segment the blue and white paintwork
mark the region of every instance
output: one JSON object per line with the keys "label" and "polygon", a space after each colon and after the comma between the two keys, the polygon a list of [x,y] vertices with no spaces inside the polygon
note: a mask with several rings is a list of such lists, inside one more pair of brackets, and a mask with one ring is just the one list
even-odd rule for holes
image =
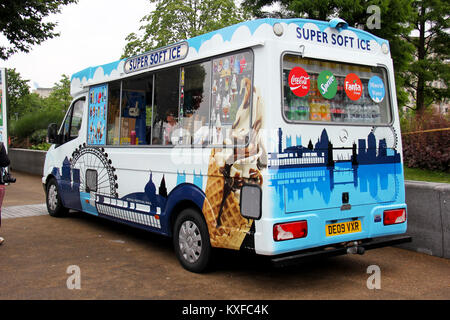
{"label": "blue and white paintwork", "polygon": [[[251,235],[255,252],[259,254],[272,255],[340,242],[402,233],[406,232],[406,223],[385,227],[379,219],[385,209],[406,208],[404,189],[399,122],[396,102],[393,67],[387,41],[355,28],[335,29],[327,22],[303,19],[261,19],[238,24],[187,40],[188,52],[183,59],[148,67],[143,70],[127,73],[124,69],[126,59],[84,69],[71,77],[71,93],[75,99],[88,95],[89,87],[138,74],[228,53],[240,49],[251,48],[254,54],[253,106],[260,102],[263,113],[261,135],[268,164],[261,172],[263,176],[262,219],[254,221]],[[75,149],[86,148],[87,116],[86,112],[78,138],[56,148],[52,146],[47,154],[43,175],[43,184],[51,175],[57,179],[64,206],[112,219],[166,235],[171,235],[171,214],[178,204],[188,201],[202,210],[206,197],[205,192],[211,148],[168,148],[104,147],[105,158],[111,160],[110,166],[114,168],[116,195],[108,196],[79,191],[80,176],[75,165],[71,167],[70,158]],[[368,126],[341,124],[325,125],[321,123],[291,124],[284,121],[281,106],[281,57],[285,52],[295,53],[300,51],[307,57],[372,66],[381,65],[386,68],[389,82],[385,89],[392,106],[392,122],[378,129]],[[299,220],[308,220],[308,234],[306,238],[277,242],[273,241],[273,224]],[[326,237],[324,232],[326,223],[356,219],[362,220],[362,233]],[[308,153],[307,146],[308,140],[316,143],[315,155],[319,160],[305,164],[301,158]],[[336,147],[350,149],[331,160],[325,145],[324,137]],[[348,191],[352,206],[350,210],[341,210],[341,194]],[[298,159],[285,165],[276,160],[286,156]],[[276,35],[273,31],[275,23],[282,27],[283,35]],[[358,157],[353,159],[352,148],[355,144]],[[346,139],[343,143],[339,138],[345,130]]]}

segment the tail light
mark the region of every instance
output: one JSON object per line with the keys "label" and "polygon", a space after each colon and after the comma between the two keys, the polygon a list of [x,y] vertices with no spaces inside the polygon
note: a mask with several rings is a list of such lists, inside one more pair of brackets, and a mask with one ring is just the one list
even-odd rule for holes
{"label": "tail light", "polygon": [[403,208],[401,209],[388,210],[384,211],[383,220],[384,225],[389,225],[402,223],[406,221],[406,209]]}
{"label": "tail light", "polygon": [[307,226],[307,221],[297,221],[293,222],[277,224],[273,226],[273,237],[274,241],[280,241],[299,238],[303,238],[307,236],[308,227]]}

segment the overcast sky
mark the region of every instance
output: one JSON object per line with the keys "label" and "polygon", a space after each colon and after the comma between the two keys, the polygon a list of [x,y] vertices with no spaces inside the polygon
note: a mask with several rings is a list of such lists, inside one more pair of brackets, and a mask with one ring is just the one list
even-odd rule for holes
{"label": "overcast sky", "polygon": [[148,0],[81,0],[76,4],[64,6],[60,14],[51,16],[48,20],[59,22],[56,30],[60,33],[59,37],[45,41],[41,45],[33,47],[32,51],[27,54],[19,52],[6,61],[0,61],[0,67],[15,68],[22,78],[29,80],[31,89],[38,87],[51,87],[61,79],[62,74],[66,74],[70,77],[74,73],[88,67],[112,62],[119,59],[126,43],[125,38],[129,33],[138,31],[141,18],[150,12],[152,6]]}

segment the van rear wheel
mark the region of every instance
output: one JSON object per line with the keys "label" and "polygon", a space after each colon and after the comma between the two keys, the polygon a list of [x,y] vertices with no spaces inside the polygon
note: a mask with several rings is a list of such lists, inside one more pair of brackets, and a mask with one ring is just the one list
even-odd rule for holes
{"label": "van rear wheel", "polygon": [[205,272],[208,268],[211,258],[211,251],[212,251],[209,239],[209,233],[206,224],[198,211],[191,209],[184,209],[178,216],[175,223],[173,237],[173,242],[176,255],[182,266],[189,271],[198,273]]}
{"label": "van rear wheel", "polygon": [[68,211],[68,209],[63,206],[62,203],[58,190],[58,188],[56,180],[52,178],[48,181],[46,191],[46,199],[47,209],[49,213],[50,216],[57,217],[61,217],[66,215]]}

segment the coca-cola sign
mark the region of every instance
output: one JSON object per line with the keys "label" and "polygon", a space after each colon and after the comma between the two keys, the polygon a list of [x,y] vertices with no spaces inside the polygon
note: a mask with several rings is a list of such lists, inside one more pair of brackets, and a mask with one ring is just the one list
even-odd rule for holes
{"label": "coca-cola sign", "polygon": [[307,95],[309,91],[310,87],[310,78],[306,71],[303,68],[299,67],[294,67],[290,72],[288,78],[289,86],[292,92],[297,96],[302,97]]}

